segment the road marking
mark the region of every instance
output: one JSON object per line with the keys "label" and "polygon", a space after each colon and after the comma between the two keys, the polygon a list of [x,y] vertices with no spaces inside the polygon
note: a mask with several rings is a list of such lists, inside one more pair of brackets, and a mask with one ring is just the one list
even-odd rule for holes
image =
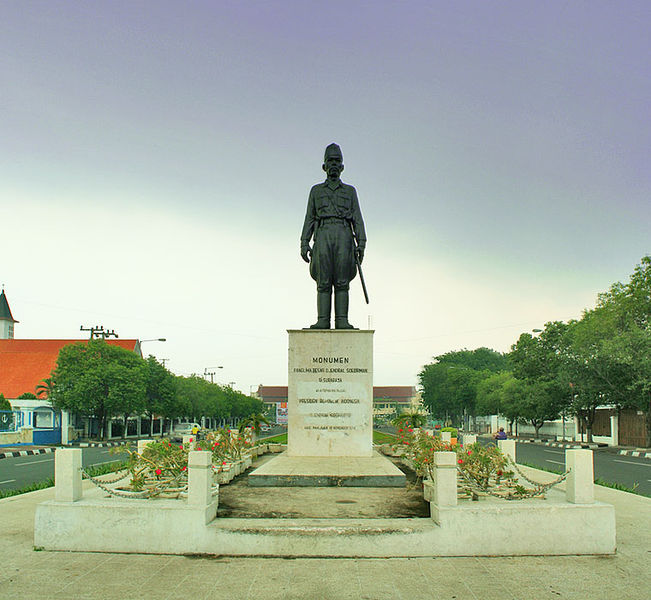
{"label": "road marking", "polygon": [[93,464],[88,466],[91,466],[103,464],[107,464],[111,463],[120,462],[119,460],[109,460],[111,461],[107,461],[92,463]]}
{"label": "road marking", "polygon": [[545,459],[547,463],[548,462],[554,463],[556,464],[565,465],[565,463],[563,462],[556,461],[548,459]]}
{"label": "road marking", "polygon": [[631,461],[626,461],[617,459],[613,459],[614,462],[616,462],[633,465],[651,467],[651,465],[649,464],[642,463]]}
{"label": "road marking", "polygon": [[11,479],[11,480],[0,481],[0,485],[2,484],[14,482],[16,481],[15,479]]}
{"label": "road marking", "polygon": [[543,449],[543,452],[546,452],[556,454],[562,454],[563,452],[564,451],[559,451]]}
{"label": "road marking", "polygon": [[49,459],[39,460],[22,463],[17,463],[13,466],[26,466],[35,464],[40,463],[48,462],[52,462],[55,460],[52,458]]}

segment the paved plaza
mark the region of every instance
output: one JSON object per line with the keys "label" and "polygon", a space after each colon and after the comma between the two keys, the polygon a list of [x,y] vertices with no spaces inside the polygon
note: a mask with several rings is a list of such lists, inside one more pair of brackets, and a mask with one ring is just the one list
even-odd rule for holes
{"label": "paved plaza", "polygon": [[651,594],[651,499],[597,486],[595,499],[613,504],[616,508],[618,549],[616,556],[590,557],[433,558],[407,559],[302,559],[163,556],[33,551],[33,521],[36,504],[53,497],[53,488],[0,500],[0,554],[2,565],[0,572],[0,598],[87,600],[121,599],[250,599],[398,599],[477,600],[614,599],[646,600]]}

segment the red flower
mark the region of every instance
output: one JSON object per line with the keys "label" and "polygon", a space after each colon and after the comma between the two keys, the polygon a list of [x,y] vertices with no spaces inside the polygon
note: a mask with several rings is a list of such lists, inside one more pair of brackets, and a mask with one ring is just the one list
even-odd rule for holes
{"label": "red flower", "polygon": [[470,455],[472,454],[472,451],[468,450],[470,451],[467,451],[467,454]]}
{"label": "red flower", "polygon": [[179,445],[179,448],[182,449],[183,449],[183,445]]}
{"label": "red flower", "polygon": [[413,429],[411,428],[408,429],[409,432],[413,432]]}
{"label": "red flower", "polygon": [[400,429],[397,431],[402,432],[403,432],[403,429]]}
{"label": "red flower", "polygon": [[500,470],[499,470],[496,472],[498,477],[502,476],[503,472]]}
{"label": "red flower", "polygon": [[162,472],[160,468],[157,468],[155,471],[156,475],[161,475]]}
{"label": "red flower", "polygon": [[461,459],[459,459],[458,462],[459,464],[463,464],[464,461]]}
{"label": "red flower", "polygon": [[187,470],[187,467],[185,466],[183,466],[181,470],[183,471]]}
{"label": "red flower", "polygon": [[193,442],[193,438],[190,438],[189,441],[190,443]]}
{"label": "red flower", "polygon": [[227,464],[226,461],[223,461],[222,464],[223,465]]}

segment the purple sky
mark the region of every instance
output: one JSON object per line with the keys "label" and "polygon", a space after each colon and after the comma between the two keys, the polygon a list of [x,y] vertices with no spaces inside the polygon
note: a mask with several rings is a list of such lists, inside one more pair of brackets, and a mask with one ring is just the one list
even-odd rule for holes
{"label": "purple sky", "polygon": [[147,347],[181,374],[222,363],[224,378],[247,392],[251,385],[286,382],[286,330],[314,321],[314,290],[297,248],[309,187],[320,179],[323,148],[333,140],[341,144],[347,169],[342,178],[357,187],[369,237],[365,267],[373,304],[365,308],[358,282],[353,282],[351,321],[376,328],[376,384],[412,384],[421,365],[446,350],[485,345],[505,352],[521,333],[551,320],[578,317],[612,281],[625,280],[641,257],[651,251],[650,103],[650,2],[155,2],[4,2],[0,7],[0,197],[4,228],[1,277],[18,324],[16,337],[75,337],[80,324],[103,323],[126,337],[168,337],[166,345]]}

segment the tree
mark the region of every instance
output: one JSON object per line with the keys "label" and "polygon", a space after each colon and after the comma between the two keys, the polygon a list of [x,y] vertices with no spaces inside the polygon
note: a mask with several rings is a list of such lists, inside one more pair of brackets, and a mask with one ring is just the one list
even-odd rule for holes
{"label": "tree", "polygon": [[84,344],[72,344],[64,346],[59,353],[56,366],[52,377],[56,391],[54,405],[60,409],[65,409],[89,416],[98,418],[100,436],[104,439],[107,433],[107,420],[116,415],[127,414],[142,407],[146,386],[145,362],[134,353],[117,346],[109,345],[104,339],[96,339]]}
{"label": "tree", "polygon": [[5,398],[4,394],[0,393],[0,411],[11,411],[12,409],[10,402]]}
{"label": "tree", "polygon": [[21,394],[18,396],[18,399],[37,399],[37,397],[34,393],[30,392],[26,392]]}
{"label": "tree", "polygon": [[263,414],[259,413],[254,413],[244,418],[241,422],[239,427],[239,431],[242,432],[246,427],[251,427],[256,437],[259,436],[262,423],[268,426],[269,422]]}
{"label": "tree", "polygon": [[35,388],[36,396],[40,398],[51,399],[53,398],[55,391],[54,387],[54,383],[51,377],[42,379]]}
{"label": "tree", "polygon": [[422,391],[423,402],[435,418],[441,419],[448,423],[459,423],[463,417],[476,414],[475,409],[477,386],[479,382],[506,365],[506,358],[499,353],[486,348],[480,348],[472,351],[466,350],[447,353],[434,358],[435,362],[424,366],[419,375],[419,380]]}
{"label": "tree", "polygon": [[515,378],[523,382],[517,389],[517,393],[511,397],[511,410],[534,426],[536,439],[544,422],[555,419],[569,407],[571,398],[569,391],[573,360],[570,349],[573,329],[575,322],[566,323],[559,321],[546,323],[543,331],[535,337],[528,333],[523,333],[512,347],[509,359]]}
{"label": "tree", "polygon": [[490,415],[503,414],[502,406],[504,402],[504,385],[514,377],[511,371],[502,371],[491,375],[479,382],[477,388],[476,411],[477,415]]}
{"label": "tree", "polygon": [[164,365],[158,362],[154,356],[150,355],[145,361],[146,367],[146,385],[144,405],[144,411],[150,420],[150,433],[154,432],[152,428],[154,415],[159,415],[165,418],[173,418],[178,416],[178,408],[176,400],[176,389],[175,378]]}
{"label": "tree", "polygon": [[392,420],[392,424],[398,427],[413,428],[422,427],[427,421],[426,416],[421,414],[417,412],[405,412],[400,415],[396,417]]}

